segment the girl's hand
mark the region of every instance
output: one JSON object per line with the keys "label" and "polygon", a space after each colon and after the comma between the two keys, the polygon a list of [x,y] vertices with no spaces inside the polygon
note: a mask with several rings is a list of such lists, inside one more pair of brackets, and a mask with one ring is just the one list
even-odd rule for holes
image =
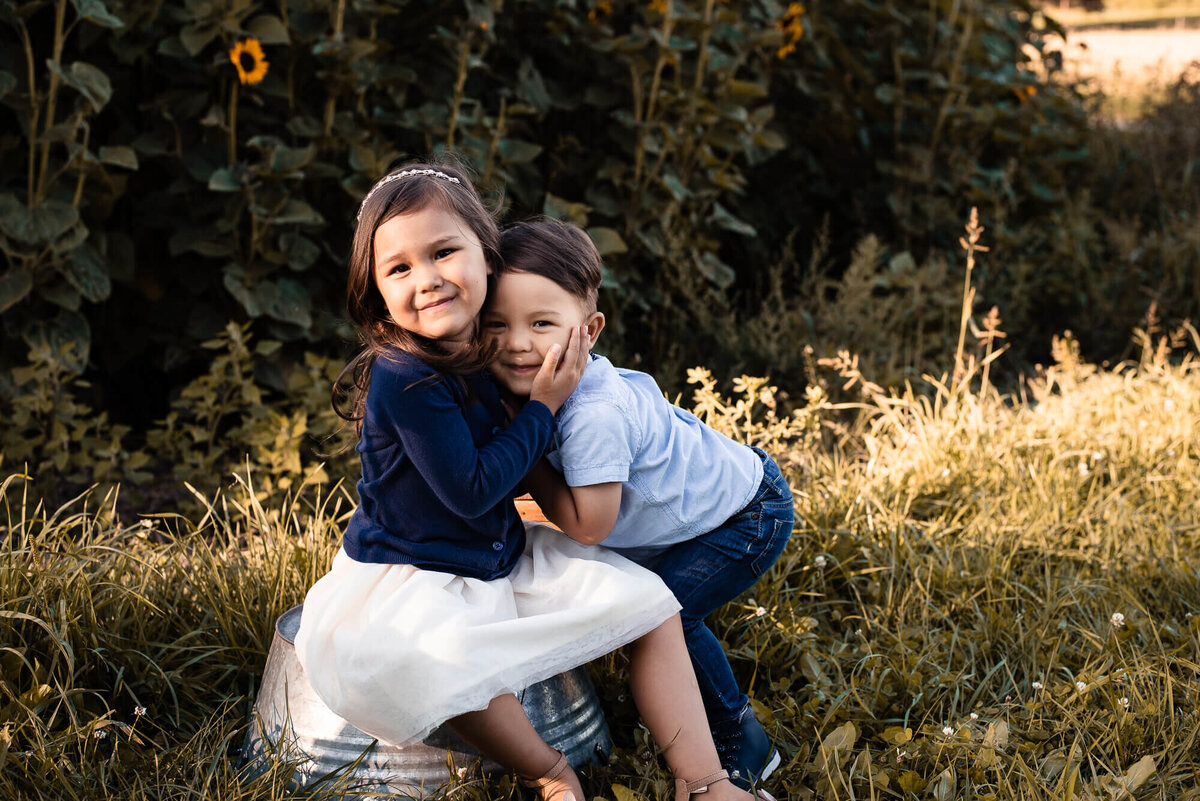
{"label": "girl's hand", "polygon": [[584,326],[572,328],[564,355],[560,345],[556,344],[548,351],[542,366],[533,381],[529,399],[540,401],[548,407],[552,414],[557,412],[578,384],[588,360],[588,350],[583,344],[586,334]]}

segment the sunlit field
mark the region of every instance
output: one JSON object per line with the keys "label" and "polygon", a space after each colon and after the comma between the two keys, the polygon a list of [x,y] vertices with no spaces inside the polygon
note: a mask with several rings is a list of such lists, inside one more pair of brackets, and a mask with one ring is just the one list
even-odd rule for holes
{"label": "sunlit field", "polygon": [[[1091,799],[1134,798],[1195,799],[1200,780],[1200,447],[1200,381],[1194,328],[1143,336],[1141,361],[1101,371],[1077,361],[1071,340],[1057,342],[1059,363],[1029,383],[1023,397],[1000,397],[970,364],[917,393],[885,394],[867,384],[862,404],[833,404],[817,383],[797,413],[776,418],[771,386],[740,378],[730,399],[704,370],[693,371],[694,405],[713,425],[773,449],[795,486],[798,522],[790,549],[754,592],[721,612],[716,627],[786,760],[769,785],[779,798]],[[239,779],[239,752],[276,615],[297,602],[330,562],[353,501],[345,487],[304,486],[293,494],[262,496],[244,475],[189,514],[120,519],[113,496],[87,494],[58,509],[45,509],[15,474],[5,479],[0,588],[0,794],[5,798],[291,798],[286,762],[254,779]],[[590,770],[587,790],[597,798],[669,798],[667,775],[648,747],[625,693],[619,657],[592,666],[618,749],[610,765]],[[444,788],[446,798],[509,798],[520,794],[506,776]],[[829,384],[862,380],[844,363]],[[336,797],[345,781],[318,788],[307,797]]]}

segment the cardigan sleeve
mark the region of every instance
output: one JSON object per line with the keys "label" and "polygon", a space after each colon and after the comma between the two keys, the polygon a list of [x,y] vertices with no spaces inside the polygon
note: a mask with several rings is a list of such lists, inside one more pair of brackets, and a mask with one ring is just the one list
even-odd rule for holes
{"label": "cardigan sleeve", "polygon": [[444,506],[463,518],[474,519],[509,498],[513,490],[543,454],[553,433],[554,419],[547,406],[537,401],[528,402],[505,429],[495,429],[496,436],[483,446],[476,445],[459,398],[449,382],[425,364],[386,364],[372,371],[368,402],[379,426],[399,440],[406,455]]}

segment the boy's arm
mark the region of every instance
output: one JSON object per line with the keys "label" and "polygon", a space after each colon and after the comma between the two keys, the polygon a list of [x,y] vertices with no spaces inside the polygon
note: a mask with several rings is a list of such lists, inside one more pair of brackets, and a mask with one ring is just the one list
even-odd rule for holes
{"label": "boy's arm", "polygon": [[559,473],[543,457],[524,478],[524,484],[545,515],[569,537],[584,545],[597,545],[608,537],[618,517],[622,486],[619,481],[570,488]]}

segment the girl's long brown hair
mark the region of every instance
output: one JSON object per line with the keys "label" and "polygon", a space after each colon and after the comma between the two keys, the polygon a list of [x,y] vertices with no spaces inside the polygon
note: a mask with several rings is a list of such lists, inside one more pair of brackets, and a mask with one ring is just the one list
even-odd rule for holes
{"label": "girl's long brown hair", "polygon": [[393,172],[430,169],[457,179],[458,183],[433,175],[410,175],[384,183],[378,182],[361,208],[351,247],[347,288],[347,312],[363,347],[342,370],[334,384],[331,395],[334,410],[339,416],[354,423],[356,435],[360,435],[371,370],[375,360],[397,350],[412,354],[466,389],[464,377],[486,366],[494,348],[486,345],[477,326],[467,347],[449,351],[440,342],[407,331],[392,321],[374,278],[374,235],[381,225],[396,216],[436,206],[459,217],[476,236],[494,274],[500,267],[500,235],[494,215],[484,204],[464,169],[453,163],[411,163]]}

